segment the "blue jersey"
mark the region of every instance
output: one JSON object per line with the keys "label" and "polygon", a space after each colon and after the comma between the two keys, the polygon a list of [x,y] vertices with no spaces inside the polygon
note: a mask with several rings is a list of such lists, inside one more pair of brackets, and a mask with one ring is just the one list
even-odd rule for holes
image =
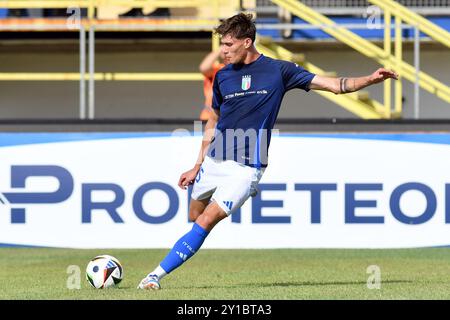
{"label": "blue jersey", "polygon": [[210,157],[223,160],[232,160],[250,166],[259,168],[267,166],[267,155],[272,131],[285,93],[294,88],[299,88],[309,92],[309,85],[315,75],[311,73],[294,63],[270,58],[260,55],[257,60],[249,64],[230,64],[221,69],[216,75],[213,87],[213,102],[212,107],[220,110],[220,116],[216,127],[215,134],[208,151]]}

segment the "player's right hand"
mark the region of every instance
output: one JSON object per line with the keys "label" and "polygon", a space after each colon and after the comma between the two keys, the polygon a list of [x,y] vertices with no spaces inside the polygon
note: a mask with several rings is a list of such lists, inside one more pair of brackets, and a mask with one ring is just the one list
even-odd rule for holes
{"label": "player's right hand", "polygon": [[189,185],[193,184],[194,180],[198,174],[199,168],[194,167],[194,168],[190,170],[185,172],[181,175],[179,180],[178,185],[181,189],[186,189]]}

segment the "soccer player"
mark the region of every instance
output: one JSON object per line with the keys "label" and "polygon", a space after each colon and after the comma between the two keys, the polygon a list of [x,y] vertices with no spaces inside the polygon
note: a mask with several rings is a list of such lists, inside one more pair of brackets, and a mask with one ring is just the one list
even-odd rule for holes
{"label": "soccer player", "polygon": [[219,58],[223,62],[223,55],[222,50],[217,50],[209,53],[202,61],[199,66],[199,70],[204,77],[203,86],[203,90],[205,99],[203,107],[200,114],[199,119],[203,121],[205,120],[207,121],[214,113],[212,108],[213,92],[213,85],[215,76],[217,72],[226,65],[222,62],[218,62]]}
{"label": "soccer player", "polygon": [[192,229],[179,239],[172,249],[159,265],[140,282],[138,289],[160,289],[160,280],[168,274],[180,266],[197,252],[215,225],[241,207],[247,199],[257,193],[257,185],[267,166],[267,155],[271,131],[275,123],[284,94],[289,90],[299,88],[307,91],[311,89],[328,91],[338,94],[353,92],[388,79],[398,79],[398,75],[393,71],[382,68],[367,76],[353,78],[345,77],[339,78],[319,76],[311,73],[294,63],[268,58],[258,52],[254,45],[256,29],[251,15],[240,13],[224,21],[215,30],[221,37],[221,49],[227,64],[216,75],[213,87],[213,108],[215,116],[207,121],[198,160],[194,167],[181,175],[178,184],[183,190],[193,183],[192,197],[189,210],[189,219],[194,222]]}

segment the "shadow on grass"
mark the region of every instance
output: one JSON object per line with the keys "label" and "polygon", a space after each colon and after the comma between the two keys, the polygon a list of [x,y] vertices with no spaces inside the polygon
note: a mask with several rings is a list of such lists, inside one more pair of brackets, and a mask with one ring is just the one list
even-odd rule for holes
{"label": "shadow on grass", "polygon": [[[250,284],[244,284],[239,286],[245,286],[266,287],[275,287],[308,286],[322,286],[345,285],[366,285],[368,281],[340,281],[322,282],[318,282],[308,281],[306,282],[290,282],[272,283],[254,284],[256,283]],[[414,281],[406,280],[385,280],[381,282],[384,284],[407,283],[411,283]]]}
{"label": "shadow on grass", "polygon": [[[177,289],[190,289],[197,288],[195,289],[232,288],[255,287],[259,288],[270,287],[293,287],[316,286],[324,286],[347,285],[365,285],[368,283],[365,281],[341,281],[319,282],[308,281],[304,282],[289,282],[267,283],[238,283],[234,285],[223,285],[217,286],[213,285],[203,286],[195,286],[177,287]],[[389,284],[410,283],[414,282],[410,280],[383,280],[381,284]]]}

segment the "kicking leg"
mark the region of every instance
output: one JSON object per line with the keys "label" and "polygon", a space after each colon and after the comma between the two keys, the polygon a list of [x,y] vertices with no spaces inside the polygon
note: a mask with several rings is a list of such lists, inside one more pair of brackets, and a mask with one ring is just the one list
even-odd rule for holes
{"label": "kicking leg", "polygon": [[213,229],[216,224],[222,220],[227,217],[227,215],[223,209],[218,205],[216,201],[212,201],[207,207],[203,214],[202,214],[196,219],[196,223],[204,229],[209,232]]}
{"label": "kicking leg", "polygon": [[200,215],[204,212],[209,203],[211,197],[209,197],[201,200],[197,200],[191,199],[190,203],[189,212],[189,221],[194,222],[195,222]]}
{"label": "kicking leg", "polygon": [[198,251],[209,233],[218,222],[227,217],[225,211],[214,201],[209,204],[203,212],[203,213],[198,216],[191,230],[183,236],[177,241],[172,249],[156,269],[143,279],[137,288],[144,289],[160,289],[159,280],[180,266]]}

